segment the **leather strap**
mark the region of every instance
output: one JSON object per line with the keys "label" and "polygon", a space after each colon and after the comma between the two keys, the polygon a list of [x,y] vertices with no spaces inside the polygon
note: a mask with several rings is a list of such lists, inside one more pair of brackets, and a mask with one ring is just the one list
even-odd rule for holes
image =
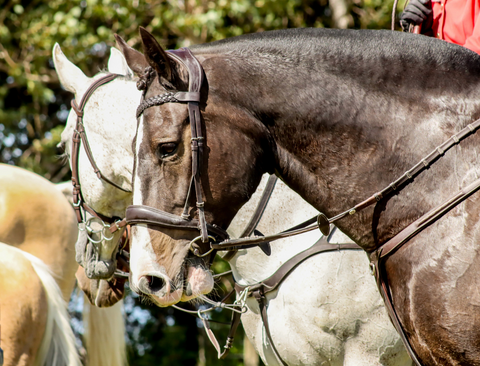
{"label": "leather strap", "polygon": [[226,343],[224,347],[224,350],[219,357],[219,359],[225,359],[228,354],[233,344],[235,334],[241,319],[241,313],[237,312],[232,312],[232,317],[230,329],[228,334]]}
{"label": "leather strap", "polygon": [[480,189],[480,179],[477,179],[442,204],[433,209],[418,219],[376,250],[369,254],[369,256],[378,287],[386,305],[387,311],[394,325],[402,339],[410,356],[417,366],[423,365],[419,361],[408,340],[397,313],[394,306],[388,281],[384,272],[384,262],[388,256],[393,254],[403,245],[416,235],[426,228],[434,223],[458,205]]}
{"label": "leather strap", "polygon": [[217,250],[230,250],[236,247],[250,247],[255,246],[260,244],[277,240],[308,232],[317,229],[317,225],[308,226],[317,221],[317,217],[314,217],[294,227],[280,233],[267,236],[257,236],[244,238],[232,239],[228,239],[222,242],[218,243],[212,243],[211,247]]}
{"label": "leather strap", "polygon": [[405,185],[411,182],[415,177],[426,169],[443,155],[448,150],[470,135],[476,132],[480,127],[480,119],[478,119],[468,125],[463,129],[440,145],[403,175],[388,186],[382,190],[376,193],[366,200],[358,204],[352,208],[332,218],[328,219],[328,223],[331,224],[349,215],[352,215],[378,202],[382,199],[388,196],[395,191],[403,189]]}
{"label": "leather strap", "polygon": [[[129,225],[138,224],[143,224],[172,229],[176,229],[181,228],[188,231],[199,231],[199,221],[195,219],[187,219],[152,207],[141,205],[130,205],[126,211],[126,221]],[[222,240],[228,237],[228,233],[221,228],[215,225],[211,225],[207,224],[208,230],[217,237],[222,239]]]}
{"label": "leather strap", "polygon": [[260,312],[264,326],[268,341],[272,348],[276,357],[280,362],[284,366],[288,366],[286,362],[282,359],[273,341],[270,331],[268,319],[266,301],[265,294],[261,290],[257,290],[252,293],[258,303]]}
{"label": "leather strap", "polygon": [[247,237],[251,235],[256,228],[261,218],[262,217],[275,186],[278,179],[276,175],[270,175],[260,200],[253,215],[244,230],[240,237]]}
{"label": "leather strap", "polygon": [[[276,183],[278,179],[275,175],[270,175],[261,197],[260,201],[258,203],[254,213],[249,222],[240,236],[241,237],[247,237],[251,235],[254,231],[258,225],[263,215],[272,193],[275,187]],[[223,257],[224,261],[229,261],[237,252],[239,248],[232,250],[228,251]],[[268,246],[270,246],[268,242]]]}
{"label": "leather strap", "polygon": [[237,292],[242,292],[245,288],[249,287],[250,291],[254,291],[258,289],[262,288],[262,292],[266,294],[276,290],[283,281],[296,267],[309,258],[318,254],[335,251],[348,250],[363,250],[361,247],[354,243],[334,244],[329,243],[327,237],[322,236],[313,246],[297,254],[286,262],[271,276],[265,280],[257,284],[244,286],[237,283],[235,283],[235,288]]}
{"label": "leather strap", "polygon": [[[177,50],[167,51],[170,57],[176,61],[184,65],[188,71],[189,79],[189,85],[188,92],[165,93],[142,101],[137,110],[137,118],[139,118],[145,109],[155,105],[159,105],[170,102],[174,102],[187,103],[188,110],[191,129],[192,174],[192,183],[194,188],[196,199],[196,205],[198,217],[198,226],[202,243],[209,244],[209,239],[204,210],[204,205],[200,175],[203,164],[204,136],[203,138],[202,125],[199,106],[200,98],[200,90],[203,83],[204,73],[201,65],[188,48],[182,48]],[[147,68],[145,75],[145,80],[140,86],[144,91],[144,95],[149,85],[151,72],[151,68]],[[188,216],[188,207],[191,189],[190,189],[186,197],[184,213],[181,218]],[[140,212],[136,210],[137,221],[128,222],[131,224],[140,223],[141,218],[139,216]],[[166,215],[157,215],[156,218],[161,219],[167,217]],[[164,224],[171,225],[171,222]]]}
{"label": "leather strap", "polygon": [[87,156],[92,166],[94,171],[98,178],[125,192],[130,192],[107,178],[98,167],[95,161],[84,129],[83,120],[84,109],[88,100],[97,88],[105,84],[110,82],[119,76],[118,74],[107,74],[107,75],[95,81],[87,90],[78,105],[73,98],[71,105],[77,116],[76,125],[72,138],[72,173],[73,197],[74,207],[78,223],[82,223],[83,219],[81,209],[82,208],[94,216],[106,222],[113,223],[115,219],[102,215],[91,208],[85,201],[82,194],[78,169],[80,146],[80,142],[82,142]]}
{"label": "leather strap", "polygon": [[322,236],[313,246],[297,254],[286,262],[271,276],[265,280],[257,284],[244,286],[237,283],[235,283],[235,288],[238,293],[243,292],[248,286],[249,290],[249,297],[253,296],[257,300],[268,340],[272,347],[277,358],[283,365],[287,365],[280,356],[275,346],[270,332],[267,313],[266,299],[265,295],[276,290],[280,285],[296,267],[311,257],[315,255],[327,252],[345,250],[363,250],[361,247],[353,243],[337,244],[329,244],[327,236]]}

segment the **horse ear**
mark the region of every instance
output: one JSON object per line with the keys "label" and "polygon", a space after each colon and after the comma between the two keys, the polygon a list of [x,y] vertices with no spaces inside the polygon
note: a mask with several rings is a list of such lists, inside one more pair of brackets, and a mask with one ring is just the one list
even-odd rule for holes
{"label": "horse ear", "polygon": [[81,71],[78,67],[68,60],[62,51],[58,43],[55,43],[52,52],[55,69],[59,78],[60,82],[65,89],[75,94],[83,89],[84,85],[88,84],[90,79]]}
{"label": "horse ear", "polygon": [[140,27],[140,35],[142,39],[143,48],[145,57],[151,67],[152,67],[156,70],[158,75],[163,78],[172,83],[174,80],[172,69],[171,60],[156,40],[152,34],[148,32],[144,27]]}
{"label": "horse ear", "polygon": [[120,49],[125,57],[127,63],[133,72],[139,75],[143,75],[145,68],[149,66],[149,65],[145,58],[143,54],[137,51],[132,48],[118,35],[114,34],[117,44]]}
{"label": "horse ear", "polygon": [[108,72],[128,76],[133,76],[133,71],[129,68],[125,58],[121,52],[117,49],[111,46],[110,52],[110,56],[108,62]]}

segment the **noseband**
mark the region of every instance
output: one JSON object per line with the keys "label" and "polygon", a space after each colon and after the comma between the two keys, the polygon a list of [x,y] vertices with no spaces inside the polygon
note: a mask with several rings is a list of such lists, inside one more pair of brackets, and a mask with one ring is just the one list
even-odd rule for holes
{"label": "noseband", "polygon": [[[183,213],[179,216],[144,205],[132,205],[127,208],[126,217],[128,224],[132,225],[139,224],[144,224],[190,231],[199,231],[200,235],[191,241],[190,249],[196,256],[205,257],[213,251],[210,247],[202,254],[196,243],[200,240],[202,244],[209,244],[211,240],[216,241],[217,238],[224,240],[228,238],[227,232],[218,226],[207,224],[205,217],[200,173],[203,162],[204,138],[202,134],[202,125],[199,107],[200,97],[200,91],[203,81],[204,72],[201,65],[188,48],[182,48],[177,50],[167,51],[170,57],[181,63],[187,68],[189,76],[189,91],[169,92],[146,99],[145,94],[155,74],[151,67],[147,67],[144,76],[137,84],[137,88],[143,91],[142,101],[137,110],[137,120],[147,108],[168,103],[187,103],[191,130],[192,176],[185,202]],[[188,203],[192,192],[192,187],[195,192],[198,220],[191,219],[189,212],[190,207]]]}

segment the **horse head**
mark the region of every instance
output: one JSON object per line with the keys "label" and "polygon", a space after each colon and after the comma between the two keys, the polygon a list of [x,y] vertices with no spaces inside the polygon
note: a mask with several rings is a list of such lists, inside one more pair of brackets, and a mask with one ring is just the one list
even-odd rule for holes
{"label": "horse head", "polygon": [[[213,279],[209,269],[211,256],[208,243],[198,238],[197,221],[203,213],[207,222],[215,225],[210,227],[209,235],[213,236],[216,228],[220,231],[226,229],[235,214],[254,192],[265,169],[261,170],[265,157],[263,149],[268,140],[265,136],[265,128],[240,108],[226,112],[222,106],[211,102],[213,85],[221,80],[210,81],[199,84],[201,98],[199,104],[201,110],[202,126],[195,131],[203,137],[192,136],[191,117],[187,103],[167,103],[145,108],[138,120],[137,134],[134,143],[135,156],[133,182],[133,206],[126,212],[143,215],[142,208],[149,206],[147,216],[160,214],[169,222],[180,222],[180,225],[157,225],[151,220],[139,220],[132,229],[131,256],[131,287],[153,299],[159,306],[167,306],[180,301],[186,301],[211,291],[213,287]],[[172,53],[164,51],[151,34],[141,28],[144,55],[128,46],[118,35],[117,43],[124,54],[130,68],[142,77],[137,85],[143,90],[143,101],[155,103],[156,95],[161,99],[168,95],[182,95],[188,98],[193,94],[177,93],[187,91],[192,80],[187,66]],[[240,150],[229,143],[233,138],[242,141]],[[192,145],[203,145],[197,155],[192,155]],[[198,169],[200,179],[194,183],[192,179],[193,171]],[[245,125],[256,125],[246,133]],[[252,165],[259,169],[243,169]],[[202,65],[207,73],[208,65]],[[230,164],[225,163],[226,156]],[[198,202],[201,195],[203,202]]]}
{"label": "horse head", "polygon": [[[99,216],[95,217],[84,211],[82,217],[83,223],[79,227],[85,226],[77,244],[77,261],[85,267],[77,272],[77,277],[82,288],[92,302],[98,305],[109,306],[123,297],[123,286],[125,281],[113,278],[113,274],[117,266],[116,257],[123,230],[118,230],[112,234],[108,229],[116,221],[124,217],[125,209],[132,202],[131,185],[132,153],[131,140],[135,130],[134,116],[135,104],[137,90],[131,80],[134,74],[128,67],[122,54],[112,47],[108,67],[108,74],[119,74],[116,79],[100,87],[91,94],[85,105],[81,122],[91,151],[90,159],[84,146],[80,146],[77,161],[75,161],[72,141],[77,125],[77,114],[72,108],[61,138],[61,143],[69,160],[70,166],[78,171],[78,183],[81,188],[80,199]],[[66,58],[58,44],[53,47],[53,58],[56,70],[63,87],[75,95],[75,100],[78,106],[92,84],[107,74],[102,72],[90,79],[76,66]],[[99,178],[98,172],[92,166],[91,157],[98,169],[108,181]],[[115,104],[115,108],[105,107],[109,104]],[[107,223],[104,219],[113,222]],[[116,186],[109,183],[113,181]]]}

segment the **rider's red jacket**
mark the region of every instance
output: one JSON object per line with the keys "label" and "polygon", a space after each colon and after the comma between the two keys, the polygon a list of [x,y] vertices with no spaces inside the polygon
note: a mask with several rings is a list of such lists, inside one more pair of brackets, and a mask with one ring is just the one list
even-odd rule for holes
{"label": "rider's red jacket", "polygon": [[435,37],[454,43],[461,45],[474,51],[480,54],[480,0],[432,0],[433,18],[433,24],[432,28]]}

